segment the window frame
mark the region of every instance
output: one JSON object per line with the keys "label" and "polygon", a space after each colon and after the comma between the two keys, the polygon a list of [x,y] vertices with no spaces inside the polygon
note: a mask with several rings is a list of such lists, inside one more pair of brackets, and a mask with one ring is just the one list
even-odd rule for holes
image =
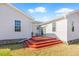
{"label": "window frame", "polygon": [[56,32],[56,22],[53,22],[52,25],[52,31],[55,32]]}
{"label": "window frame", "polygon": [[21,32],[21,21],[19,20],[15,20],[15,32]]}
{"label": "window frame", "polygon": [[74,29],[74,22],[72,22],[72,32],[76,31]]}

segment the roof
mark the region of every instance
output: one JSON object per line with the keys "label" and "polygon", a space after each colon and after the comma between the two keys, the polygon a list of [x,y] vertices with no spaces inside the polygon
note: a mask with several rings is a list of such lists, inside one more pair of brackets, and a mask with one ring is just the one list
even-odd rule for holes
{"label": "roof", "polygon": [[36,21],[31,22],[35,25],[39,26],[39,25],[43,23],[38,21]]}
{"label": "roof", "polygon": [[53,20],[45,22],[41,24],[40,23],[40,27],[42,25],[48,24],[52,22],[61,20],[65,17],[63,16],[55,18]]}
{"label": "roof", "polygon": [[26,17],[27,17],[31,20],[33,21],[34,18],[30,16],[29,16],[25,13],[17,8],[11,4],[7,3],[4,3],[0,4],[0,5],[4,4],[2,5],[8,5],[8,6],[13,8],[18,12],[25,16]]}
{"label": "roof", "polygon": [[69,12],[69,13],[64,15],[60,17],[54,18],[53,20],[45,22],[41,24],[40,25],[40,26],[51,23],[52,22],[56,21],[63,20],[64,17],[65,19],[67,15],[68,16],[74,13],[75,13],[79,12],[79,8],[78,10],[73,10],[75,11]]}
{"label": "roof", "polygon": [[44,22],[45,23],[38,22],[33,20],[34,18],[30,16],[29,16],[25,13],[20,10],[11,4],[7,3],[1,3],[0,5],[5,5],[5,4],[13,8],[18,12],[29,18],[31,18],[29,19],[33,21],[33,23],[39,23],[41,25],[39,26],[44,25],[50,23],[54,21],[58,21],[61,20],[61,19],[66,17],[66,16],[76,12],[79,12],[79,10],[75,10],[63,16],[59,17],[56,18],[50,21]]}
{"label": "roof", "polygon": [[32,23],[39,24],[43,22],[37,21],[33,21]]}

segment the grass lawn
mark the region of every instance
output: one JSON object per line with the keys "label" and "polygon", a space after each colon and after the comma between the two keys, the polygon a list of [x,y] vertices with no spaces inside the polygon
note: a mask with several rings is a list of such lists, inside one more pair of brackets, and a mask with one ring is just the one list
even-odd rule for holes
{"label": "grass lawn", "polygon": [[42,48],[37,49],[29,48],[28,47],[24,48],[23,44],[11,44],[9,45],[1,45],[0,48],[0,56],[76,56],[74,55],[78,56],[79,54],[79,44],[65,45],[67,44],[59,44],[55,45]]}

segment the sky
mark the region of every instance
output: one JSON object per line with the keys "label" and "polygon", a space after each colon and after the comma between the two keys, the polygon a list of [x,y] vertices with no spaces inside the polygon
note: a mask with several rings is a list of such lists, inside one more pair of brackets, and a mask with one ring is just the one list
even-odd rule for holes
{"label": "sky", "polygon": [[79,9],[79,3],[15,3],[11,4],[13,5],[28,15],[33,17],[35,19],[33,20],[44,22],[52,20],[57,17],[64,16],[62,15],[68,14],[68,13],[73,11]]}

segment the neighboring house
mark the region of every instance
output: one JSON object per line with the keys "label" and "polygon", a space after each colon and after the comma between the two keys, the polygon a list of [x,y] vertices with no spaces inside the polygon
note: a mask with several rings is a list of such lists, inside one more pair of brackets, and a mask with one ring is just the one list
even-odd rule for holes
{"label": "neighboring house", "polygon": [[67,42],[71,42],[77,39],[79,39],[79,10],[74,10],[76,11],[73,11],[69,13],[68,14],[61,17],[55,19],[51,21],[41,24],[40,26],[42,29],[43,35],[52,37],[56,37],[61,40],[67,43]]}
{"label": "neighboring house", "polygon": [[[28,39],[32,37],[31,32],[32,34],[32,22],[34,21],[32,17],[27,16],[26,14],[15,7],[13,5],[9,4],[0,4],[0,40],[10,40],[21,39]],[[0,41],[1,42],[3,41]]]}

